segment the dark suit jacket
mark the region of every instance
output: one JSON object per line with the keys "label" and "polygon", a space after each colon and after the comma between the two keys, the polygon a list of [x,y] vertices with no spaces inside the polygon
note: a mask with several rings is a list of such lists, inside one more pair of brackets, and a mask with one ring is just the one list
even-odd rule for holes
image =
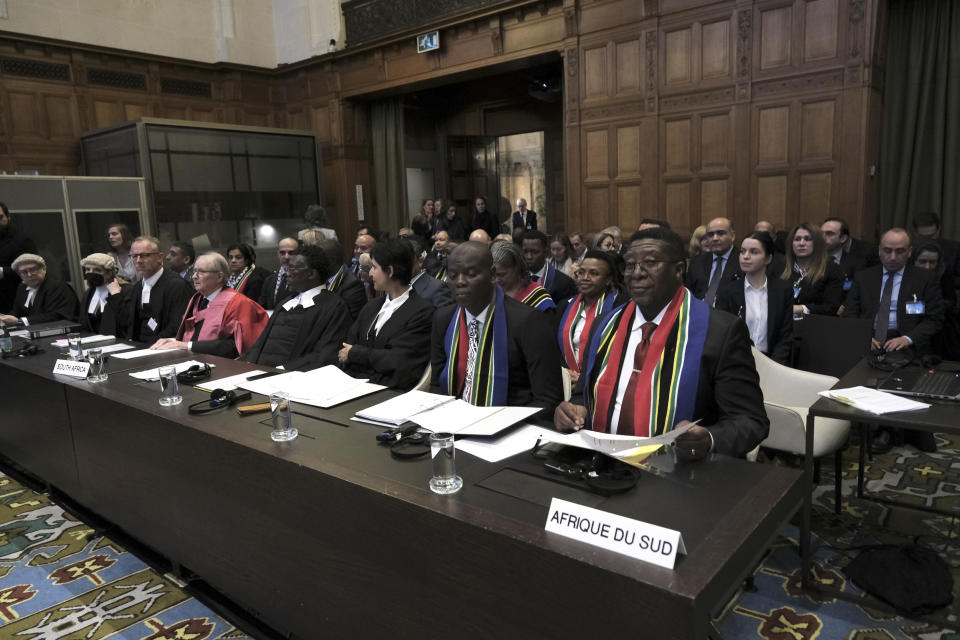
{"label": "dark suit jacket", "polygon": [[548,288],[545,283],[538,283],[548,289],[548,291],[556,306],[577,294],[578,290],[575,281],[564,273],[551,267],[549,271],[553,273],[553,281]]}
{"label": "dark suit jacket", "polygon": [[274,271],[270,275],[264,282],[261,288],[260,296],[258,302],[264,309],[269,310],[274,309],[278,303],[288,297],[289,292],[286,286],[286,275],[282,277],[279,288],[277,288],[277,280],[280,276],[279,271]]}
{"label": "dark suit jacket", "polygon": [[[504,305],[508,337],[507,341],[508,387],[507,404],[511,406],[537,406],[543,408],[548,416],[552,416],[554,409],[563,399],[561,373],[562,363],[550,322],[542,313],[531,307],[505,296]],[[439,378],[447,360],[443,344],[448,325],[459,306],[451,305],[437,311],[434,317],[431,342],[431,354],[432,371],[431,392],[446,393],[440,388]]]}
{"label": "dark suit jacket", "polygon": [[878,249],[877,245],[864,241],[855,238],[851,238],[848,252],[855,257],[864,261],[867,267],[881,264],[880,263]]}
{"label": "dark suit jacket", "polygon": [[[711,253],[703,253],[692,259],[687,270],[685,284],[695,297],[703,299],[707,293],[713,268],[715,255]],[[738,247],[734,245],[725,264],[718,289],[732,280],[735,274],[742,274],[739,264],[738,255]]]}
{"label": "dark suit jacket", "polygon": [[[779,363],[789,366],[790,362],[793,331],[793,299],[791,286],[785,281],[775,278],[767,277],[767,349],[766,354]],[[720,287],[717,294],[715,308],[736,315],[742,319],[746,317],[744,282],[742,277]]]}
{"label": "dark suit jacket", "polygon": [[[940,332],[943,322],[943,307],[940,285],[935,273],[907,265],[904,269],[897,301],[897,330],[901,335],[909,337],[919,352],[929,351],[934,337]],[[882,266],[878,265],[862,271],[857,274],[844,304],[843,316],[872,319],[876,317],[882,293]],[[906,304],[913,301],[914,297],[924,303],[924,315],[906,314]]]}
{"label": "dark suit jacket", "polygon": [[36,253],[36,247],[33,241],[18,233],[0,235],[0,267],[3,271],[0,281],[0,313],[9,313],[13,308],[14,300],[20,280],[19,276],[12,268],[12,262],[20,255],[24,253]]}
{"label": "dark suit jacket", "polygon": [[535,211],[528,209],[526,212],[526,216],[524,216],[518,211],[513,212],[512,217],[512,229],[529,230],[537,230],[537,215]]}
{"label": "dark suit jacket", "polygon": [[[843,250],[838,266],[843,274],[845,279],[852,282],[856,273],[868,267],[866,257],[858,254],[852,254]],[[832,260],[832,256],[827,257]]]}
{"label": "dark suit jacket", "polygon": [[499,234],[501,226],[498,219],[497,215],[488,208],[482,214],[474,210],[471,217],[470,232],[478,229],[482,229],[486,231],[492,240],[495,236]]}
{"label": "dark suit jacket", "polygon": [[21,318],[25,317],[30,324],[34,324],[62,320],[78,321],[80,308],[77,297],[70,285],[55,279],[48,275],[38,288],[29,309],[24,306],[28,294],[26,286],[22,283],[18,286],[11,315]]}
{"label": "dark suit jacket", "polygon": [[361,280],[349,271],[349,264],[340,283],[340,285],[334,293],[343,299],[347,306],[351,321],[357,318],[360,311],[368,301],[365,288]]}
{"label": "dark suit jacket", "polygon": [[125,324],[127,320],[126,313],[129,303],[129,298],[132,286],[125,283],[120,285],[121,289],[120,293],[108,296],[106,304],[100,314],[92,314],[88,313],[90,301],[93,296],[95,289],[91,288],[87,290],[80,307],[80,321],[85,331],[97,334],[123,336],[127,334],[127,328]]}
{"label": "dark suit jacket", "polygon": [[412,286],[419,296],[427,300],[436,308],[440,308],[453,303],[453,299],[449,289],[445,282],[439,281],[428,273],[425,273],[415,281]]}
{"label": "dark suit jacket", "polygon": [[[133,285],[130,294],[125,315],[125,325],[128,337],[136,341],[152,343],[161,338],[172,338],[176,336],[184,312],[194,292],[193,287],[171,270],[164,268],[162,274],[150,292],[150,302],[149,315],[140,303],[143,286],[143,278]],[[155,318],[157,325],[156,330],[150,331],[142,321],[149,317]]]}
{"label": "dark suit jacket", "polygon": [[[336,364],[338,352],[346,338],[351,319],[345,303],[342,299],[326,290],[323,290],[313,298],[315,305],[297,312],[302,314],[302,320],[296,337],[290,351],[289,360],[282,363],[287,370],[295,370],[306,371],[330,364]],[[289,312],[279,306],[274,311],[266,327],[254,345],[244,358],[247,362],[266,364],[259,360],[278,317]]]}
{"label": "dark suit jacket", "polygon": [[[844,294],[843,289],[844,277],[840,268],[832,260],[828,260],[824,277],[815,282],[811,282],[806,276],[799,282],[799,292],[794,298],[793,304],[805,305],[811,314],[835,315],[843,301]],[[792,289],[796,280],[796,274],[786,280]]]}
{"label": "dark suit jacket", "polygon": [[385,301],[387,296],[382,296],[367,303],[349,330],[346,342],[352,345],[345,368],[348,373],[356,377],[367,377],[371,382],[406,391],[413,388],[420,378],[429,361],[429,347],[434,307],[429,301],[422,298],[415,291],[411,291],[408,300],[396,309],[374,338],[370,340],[369,331]]}
{"label": "dark suit jacket", "polygon": [[241,292],[256,303],[260,298],[261,292],[265,281],[271,276],[270,272],[261,267],[254,267],[253,272],[245,279]]}

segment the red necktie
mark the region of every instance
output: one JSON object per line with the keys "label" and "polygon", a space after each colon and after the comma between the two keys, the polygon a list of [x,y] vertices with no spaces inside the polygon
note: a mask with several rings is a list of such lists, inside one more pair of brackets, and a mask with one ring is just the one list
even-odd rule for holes
{"label": "red necktie", "polygon": [[650,342],[650,337],[657,325],[651,322],[646,322],[641,327],[642,334],[640,343],[636,347],[632,372],[622,401],[619,419],[616,430],[617,434],[635,435],[634,418],[636,390],[639,384],[644,361]]}

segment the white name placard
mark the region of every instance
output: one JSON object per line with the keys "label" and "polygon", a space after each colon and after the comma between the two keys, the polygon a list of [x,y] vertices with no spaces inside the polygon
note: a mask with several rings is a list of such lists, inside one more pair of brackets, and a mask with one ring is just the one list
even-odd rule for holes
{"label": "white name placard", "polygon": [[673,570],[678,553],[687,554],[680,532],[559,499],[552,498],[545,527],[548,531]]}
{"label": "white name placard", "polygon": [[79,378],[86,378],[90,367],[90,363],[86,361],[78,361],[58,359],[53,370],[54,374],[64,375]]}

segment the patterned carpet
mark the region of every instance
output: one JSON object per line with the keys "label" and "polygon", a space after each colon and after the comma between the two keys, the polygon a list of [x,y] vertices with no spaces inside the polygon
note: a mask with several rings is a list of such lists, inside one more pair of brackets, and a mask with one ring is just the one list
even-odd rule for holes
{"label": "patterned carpet", "polygon": [[[928,624],[833,598],[817,600],[799,590],[798,516],[794,523],[785,526],[755,574],[755,592],[740,591],[717,625],[726,640],[761,638],[769,640],[949,640],[960,640],[960,634],[941,625]],[[960,616],[960,545],[958,519],[855,498],[858,446],[850,446],[844,454],[843,477],[843,510],[839,517],[834,515],[832,459],[823,464],[823,479],[814,494],[814,570],[820,578],[847,593],[859,594],[863,592],[849,581],[843,569],[865,545],[916,543],[934,549],[949,565],[954,578],[954,604],[936,614],[949,626]],[[960,438],[937,434],[938,451],[927,455],[906,444],[867,463],[865,492],[900,501],[942,509],[960,510]]]}
{"label": "patterned carpet", "polygon": [[88,538],[94,531],[47,498],[25,487],[12,478],[0,473],[0,638],[7,640],[214,640],[250,640],[247,636],[107,537]]}

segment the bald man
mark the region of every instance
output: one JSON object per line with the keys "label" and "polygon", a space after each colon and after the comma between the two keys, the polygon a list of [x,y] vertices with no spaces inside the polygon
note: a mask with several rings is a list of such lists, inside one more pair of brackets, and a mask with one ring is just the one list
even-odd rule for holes
{"label": "bald man", "polygon": [[719,217],[709,221],[706,226],[706,251],[691,260],[686,275],[686,285],[696,297],[701,299],[712,307],[715,301],[717,291],[725,283],[733,280],[736,274],[742,275],[737,254],[734,252],[736,236],[732,223],[728,218]]}
{"label": "bald man", "polygon": [[489,247],[492,241],[490,236],[485,230],[481,229],[476,229],[470,233],[469,237],[469,241],[474,242],[483,243]]}

